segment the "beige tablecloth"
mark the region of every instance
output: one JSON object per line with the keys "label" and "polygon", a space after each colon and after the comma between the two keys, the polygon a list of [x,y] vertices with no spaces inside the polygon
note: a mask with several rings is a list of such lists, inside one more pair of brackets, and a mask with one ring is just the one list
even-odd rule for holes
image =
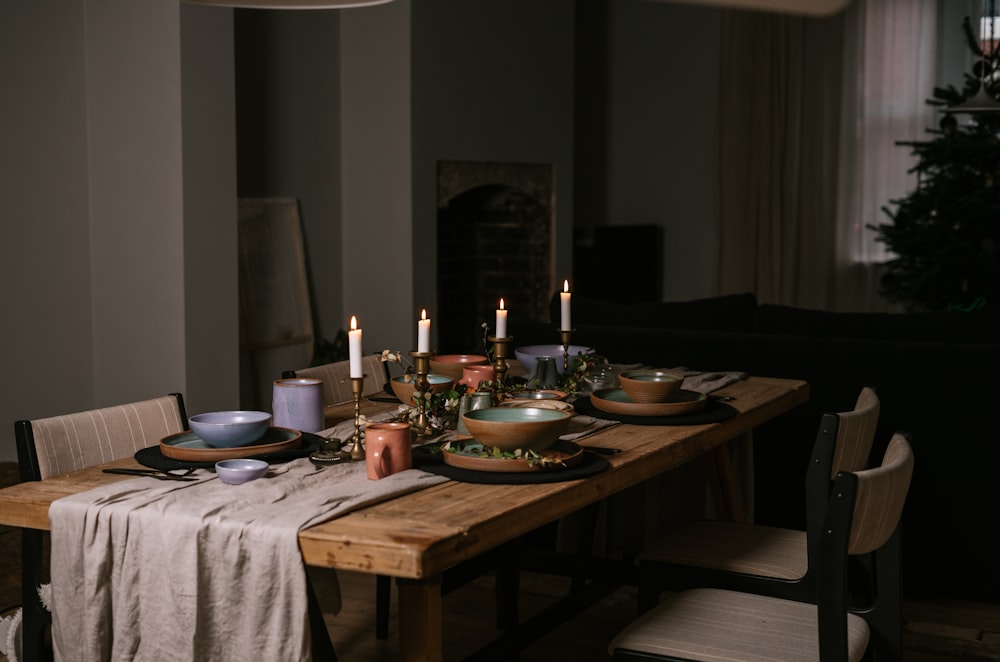
{"label": "beige tablecloth", "polygon": [[271,467],[268,477],[238,486],[223,484],[211,472],[199,471],[199,482],[171,482],[142,478],[115,483],[54,502],[49,512],[52,528],[53,640],[57,661],[113,660],[198,661],[305,660],[311,659],[305,571],[297,541],[297,531],[370,504],[448,480],[414,469],[376,481],[367,480],[363,463],[348,463],[317,470],[306,458]]}

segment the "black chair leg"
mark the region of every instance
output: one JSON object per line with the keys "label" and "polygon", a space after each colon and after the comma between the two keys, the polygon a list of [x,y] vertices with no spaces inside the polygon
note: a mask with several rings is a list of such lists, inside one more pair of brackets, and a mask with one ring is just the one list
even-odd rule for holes
{"label": "black chair leg", "polygon": [[659,580],[651,575],[654,574],[644,569],[640,563],[638,574],[637,611],[637,616],[640,616],[654,607],[657,603],[661,592]]}
{"label": "black chair leg", "polygon": [[316,662],[337,662],[337,657],[324,620],[323,613],[311,581],[307,578],[307,590],[308,612],[310,626],[312,650],[312,659]]}
{"label": "black chair leg", "polygon": [[391,577],[382,575],[376,575],[376,616],[375,635],[378,640],[386,640],[388,636],[389,617],[391,594]]}
{"label": "black chair leg", "polygon": [[37,590],[42,581],[42,573],[43,531],[31,529],[22,529],[21,587],[22,599],[22,652],[21,659],[27,662],[41,662],[52,658],[46,650],[45,641],[46,627],[51,619],[50,615],[41,603]]}

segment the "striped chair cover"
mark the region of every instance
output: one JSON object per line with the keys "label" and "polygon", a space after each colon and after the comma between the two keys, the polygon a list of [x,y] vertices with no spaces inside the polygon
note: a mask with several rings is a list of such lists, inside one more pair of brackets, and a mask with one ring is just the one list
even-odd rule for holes
{"label": "striped chair cover", "polygon": [[[350,379],[350,368],[349,361],[340,361],[292,371],[285,371],[284,376],[294,375],[299,378],[310,378],[323,380],[324,402],[328,406],[346,402],[353,400]],[[385,366],[382,361],[380,355],[367,355],[362,358],[362,367],[364,375],[363,394],[368,395],[383,391],[384,387],[387,382]]]}
{"label": "striped chair cover", "polygon": [[40,479],[131,456],[138,450],[157,443],[164,437],[187,429],[187,423],[182,412],[182,402],[179,396],[169,395],[144,401],[35,420],[28,422],[34,447],[23,451],[34,451],[37,463],[37,476],[33,479]]}

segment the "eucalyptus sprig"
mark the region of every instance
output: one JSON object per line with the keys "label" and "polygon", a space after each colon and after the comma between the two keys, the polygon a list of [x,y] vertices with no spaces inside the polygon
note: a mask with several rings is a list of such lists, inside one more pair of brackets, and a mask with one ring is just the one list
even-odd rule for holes
{"label": "eucalyptus sprig", "polygon": [[564,460],[557,456],[545,455],[531,449],[517,449],[510,451],[506,451],[494,446],[487,446],[474,441],[451,440],[441,445],[441,450],[445,452],[460,453],[473,457],[497,459],[518,459],[525,460],[531,466],[564,465]]}
{"label": "eucalyptus sprig", "polygon": [[599,360],[598,356],[592,353],[588,354],[580,352],[574,357],[570,358],[568,367],[560,382],[560,389],[571,395],[575,395],[584,390],[590,390],[582,388],[585,384],[593,381],[592,376],[593,370]]}

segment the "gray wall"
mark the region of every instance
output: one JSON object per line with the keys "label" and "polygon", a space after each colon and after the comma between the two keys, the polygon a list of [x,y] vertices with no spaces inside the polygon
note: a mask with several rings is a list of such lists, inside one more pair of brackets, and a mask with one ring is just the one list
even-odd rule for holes
{"label": "gray wall", "polygon": [[226,15],[168,0],[139,3],[123,0],[95,3],[42,0],[0,4],[0,79],[5,83],[0,105],[0,198],[3,203],[2,298],[5,303],[0,339],[0,364],[4,374],[0,420],[9,432],[0,436],[0,460],[16,459],[12,430],[16,419],[44,417],[182,391],[192,411],[235,407],[237,395],[235,213],[235,178],[231,24]]}
{"label": "gray wall", "polygon": [[717,238],[716,177],[718,147],[716,142],[721,14],[718,10],[640,0],[612,2],[609,45],[610,63],[607,183],[608,198],[605,225],[649,224],[662,226],[663,279],[661,289],[663,300],[680,300],[713,295]]}

